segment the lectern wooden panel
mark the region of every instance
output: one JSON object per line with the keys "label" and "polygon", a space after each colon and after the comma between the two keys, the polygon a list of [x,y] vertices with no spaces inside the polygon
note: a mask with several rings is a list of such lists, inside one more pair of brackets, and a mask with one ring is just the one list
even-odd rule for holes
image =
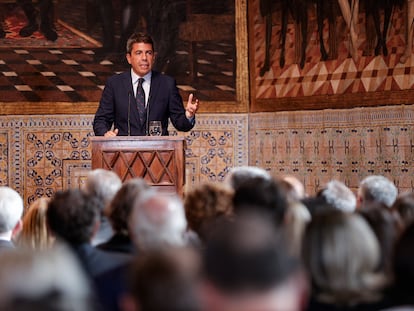
{"label": "lectern wooden panel", "polygon": [[119,175],[122,181],[125,181],[135,177],[141,177],[150,185],[158,188],[159,190],[169,192],[175,192],[182,196],[185,179],[184,138],[180,137],[160,136],[121,136],[112,138],[100,137],[91,137],[92,151],[92,169],[102,168],[114,171]]}

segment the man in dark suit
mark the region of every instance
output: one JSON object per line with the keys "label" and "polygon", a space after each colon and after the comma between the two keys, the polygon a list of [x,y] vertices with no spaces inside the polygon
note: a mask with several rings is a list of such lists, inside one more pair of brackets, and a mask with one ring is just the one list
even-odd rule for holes
{"label": "man in dark suit", "polygon": [[12,241],[13,236],[17,234],[21,227],[21,217],[23,213],[23,201],[20,195],[14,190],[6,186],[1,186],[0,189],[0,253],[5,250],[14,249],[15,247]]}
{"label": "man in dark suit", "polygon": [[47,221],[48,227],[55,236],[68,245],[80,262],[86,273],[91,279],[110,270],[129,262],[130,257],[123,254],[112,252],[106,252],[95,248],[91,245],[91,241],[99,226],[100,219],[99,202],[94,198],[84,193],[78,189],[70,189],[65,191],[56,193],[50,202],[47,211]]}
{"label": "man in dark suit", "polygon": [[118,135],[126,136],[131,135],[147,135],[149,121],[162,121],[162,135],[168,135],[168,119],[170,119],[175,128],[180,131],[188,131],[192,129],[195,123],[195,114],[198,109],[199,101],[190,94],[185,109],[174,78],[168,76],[152,70],[155,60],[155,56],[153,40],[149,35],[141,33],[135,33],[128,39],[126,59],[131,66],[131,70],[109,78],[103,92],[98,109],[95,115],[93,127],[96,136],[112,137]]}

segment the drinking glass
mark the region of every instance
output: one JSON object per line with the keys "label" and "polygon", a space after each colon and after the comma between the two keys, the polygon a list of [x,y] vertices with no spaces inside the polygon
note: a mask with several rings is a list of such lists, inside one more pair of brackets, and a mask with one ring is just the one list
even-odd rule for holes
{"label": "drinking glass", "polygon": [[162,132],[162,128],[161,121],[150,121],[149,124],[149,135],[152,136],[161,136]]}

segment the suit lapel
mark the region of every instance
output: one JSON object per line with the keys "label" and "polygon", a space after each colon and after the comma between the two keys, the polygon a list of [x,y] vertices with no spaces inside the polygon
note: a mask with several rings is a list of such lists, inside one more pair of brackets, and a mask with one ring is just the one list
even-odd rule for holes
{"label": "suit lapel", "polygon": [[129,71],[124,74],[126,75],[123,75],[122,83],[126,91],[125,95],[126,94],[131,94],[131,97],[134,97],[133,87],[131,73],[130,71]]}

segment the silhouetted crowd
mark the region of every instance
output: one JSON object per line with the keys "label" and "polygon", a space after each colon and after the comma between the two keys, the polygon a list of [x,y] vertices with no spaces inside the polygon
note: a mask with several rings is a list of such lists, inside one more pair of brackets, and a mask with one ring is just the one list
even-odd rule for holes
{"label": "silhouetted crowd", "polygon": [[101,311],[287,311],[414,310],[414,297],[412,287],[414,280],[414,193],[399,193],[393,182],[384,176],[374,175],[362,179],[357,190],[353,191],[339,180],[331,180],[314,194],[307,194],[303,183],[295,176],[273,176],[264,169],[248,166],[232,168],[222,183],[205,182],[188,190],[183,196],[158,191],[138,177],[122,182],[114,172],[101,169],[91,170],[81,188],[57,192],[50,198],[41,197],[25,208],[21,196],[10,187],[0,186],[0,310]]}

